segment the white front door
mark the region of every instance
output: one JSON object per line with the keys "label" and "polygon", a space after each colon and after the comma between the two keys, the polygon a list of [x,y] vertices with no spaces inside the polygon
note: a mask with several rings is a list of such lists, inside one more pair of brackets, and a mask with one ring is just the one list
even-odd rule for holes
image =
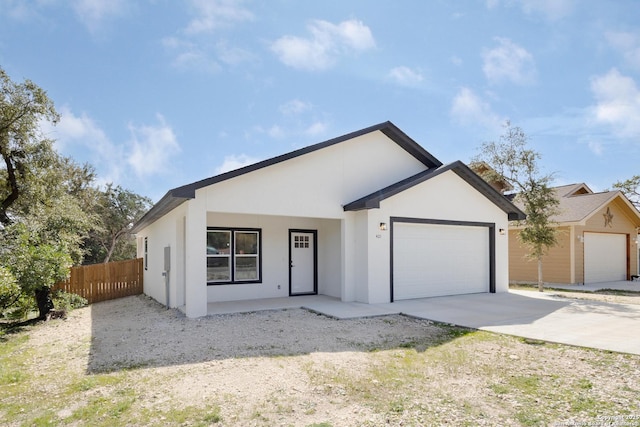
{"label": "white front door", "polygon": [[316,238],[317,232],[310,230],[290,230],[290,295],[300,295],[317,294],[317,253]]}

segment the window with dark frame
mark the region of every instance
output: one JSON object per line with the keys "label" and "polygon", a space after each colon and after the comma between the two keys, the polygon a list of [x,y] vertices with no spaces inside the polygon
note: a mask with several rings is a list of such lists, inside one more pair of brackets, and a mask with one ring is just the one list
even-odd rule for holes
{"label": "window with dark frame", "polygon": [[207,231],[207,285],[228,284],[257,283],[261,282],[261,229],[224,228],[210,227]]}

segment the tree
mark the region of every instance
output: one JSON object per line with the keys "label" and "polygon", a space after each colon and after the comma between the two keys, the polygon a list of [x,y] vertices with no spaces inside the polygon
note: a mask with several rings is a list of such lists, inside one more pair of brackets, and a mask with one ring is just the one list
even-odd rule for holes
{"label": "tree", "polygon": [[528,138],[522,129],[507,122],[505,126],[505,131],[500,137],[498,142],[486,142],[482,144],[481,152],[473,161],[484,162],[490,166],[481,175],[486,181],[491,182],[505,180],[513,186],[516,193],[514,202],[520,205],[527,216],[526,220],[522,222],[523,228],[518,237],[529,249],[529,256],[538,262],[538,290],[543,292],[543,256],[557,243],[556,232],[551,219],[557,212],[559,202],[554,192],[549,186],[553,175],[544,175],[539,171],[537,163],[540,158],[540,154],[527,147]]}
{"label": "tree", "polygon": [[33,171],[32,166],[42,160],[51,149],[51,142],[42,137],[40,133],[39,123],[44,120],[56,123],[59,118],[52,101],[47,97],[46,92],[29,80],[19,84],[13,82],[1,67],[0,70],[0,154],[5,165],[0,171],[0,224],[7,225],[12,221],[9,210],[25,190],[29,176]]}
{"label": "tree", "polygon": [[48,313],[54,309],[50,289],[58,282],[67,278],[72,264],[71,256],[61,246],[41,241],[38,236],[31,233],[27,226],[21,223],[16,223],[8,227],[7,234],[13,237],[8,245],[9,251],[3,251],[2,262],[9,262],[11,272],[20,286],[21,290],[24,294],[30,294],[34,296],[38,309],[40,318],[45,319]]}
{"label": "tree", "polygon": [[636,208],[640,209],[640,175],[634,175],[633,177],[624,181],[619,181],[613,184],[613,188],[622,191],[625,195],[636,207]]}
{"label": "tree", "polygon": [[47,120],[54,123],[59,119],[52,102],[43,90],[28,80],[21,84],[13,83],[4,71],[0,68],[0,152],[3,162],[0,166],[0,260],[16,280],[23,293],[33,295],[43,319],[52,308],[50,291],[52,286],[68,274],[68,268],[72,262],[80,263],[83,256],[81,244],[95,221],[95,216],[92,212],[95,198],[92,185],[95,175],[89,165],[79,166],[70,159],[62,157],[53,149],[53,143],[42,136],[39,129],[42,121]]}
{"label": "tree", "polygon": [[106,263],[113,259],[129,259],[135,257],[135,245],[130,232],[136,221],[142,217],[152,204],[151,200],[121,187],[108,184],[103,192],[99,193],[95,211],[97,216],[100,220],[100,226],[93,229],[84,245],[92,252],[85,259],[85,263],[98,262]]}
{"label": "tree", "polygon": [[19,299],[22,294],[21,288],[18,286],[17,281],[9,269],[2,266],[0,266],[0,314],[6,309],[14,305]]}

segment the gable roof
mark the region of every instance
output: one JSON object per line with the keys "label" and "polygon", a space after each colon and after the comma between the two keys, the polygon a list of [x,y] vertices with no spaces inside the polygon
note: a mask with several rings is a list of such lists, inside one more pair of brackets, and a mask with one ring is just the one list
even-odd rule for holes
{"label": "gable roof", "polygon": [[637,219],[635,224],[640,224],[640,214],[624,195],[621,191],[609,191],[597,193],[593,193],[586,184],[580,183],[571,185],[556,187],[554,190],[559,201],[559,213],[551,218],[555,222],[559,223],[576,222],[582,222],[587,220],[616,198],[620,198],[629,208],[633,210]]}
{"label": "gable roof", "polygon": [[[577,183],[552,188],[559,202],[558,209],[558,213],[550,218],[554,223],[582,223],[586,221],[608,204],[617,198],[620,198],[634,214],[636,218],[636,224],[640,226],[640,213],[631,203],[621,191],[608,191],[595,193],[584,183]],[[516,200],[516,205],[521,206]]]}
{"label": "gable roof", "polygon": [[441,162],[391,122],[388,121],[353,132],[319,143],[312,145],[278,156],[228,172],[198,181],[169,190],[133,227],[132,233],[136,233],[157,220],[187,200],[195,198],[196,190],[273,165],[292,159],[377,131],[381,132],[411,155],[430,169],[442,166]]}
{"label": "gable roof", "polygon": [[380,207],[380,202],[416,185],[449,171],[451,171],[455,173],[487,198],[506,213],[509,220],[524,220],[526,215],[505,197],[489,184],[481,178],[467,166],[460,161],[456,161],[445,166],[426,170],[415,175],[364,197],[348,204],[343,207],[345,211],[355,211]]}

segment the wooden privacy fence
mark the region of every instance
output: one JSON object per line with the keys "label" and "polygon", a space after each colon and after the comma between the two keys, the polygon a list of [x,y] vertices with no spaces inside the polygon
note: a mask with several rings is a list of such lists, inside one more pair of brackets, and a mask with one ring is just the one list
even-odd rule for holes
{"label": "wooden privacy fence", "polygon": [[53,289],[77,294],[86,299],[91,303],[109,300],[143,293],[143,259],[137,259],[75,267],[71,267],[70,276],[66,281],[56,284]]}

